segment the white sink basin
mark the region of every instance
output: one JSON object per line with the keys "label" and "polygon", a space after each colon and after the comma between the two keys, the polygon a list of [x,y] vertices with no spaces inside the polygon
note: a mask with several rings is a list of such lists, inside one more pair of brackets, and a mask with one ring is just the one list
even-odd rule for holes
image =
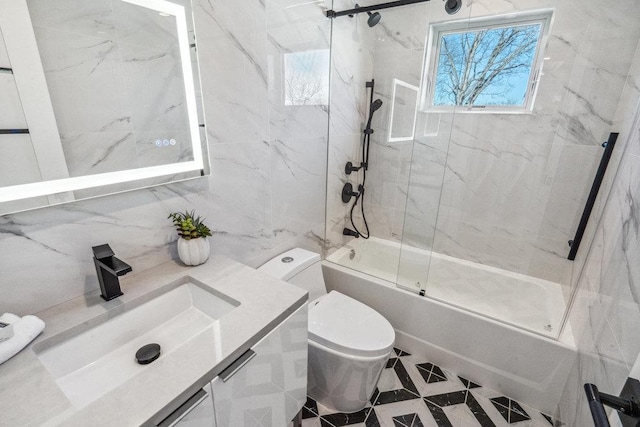
{"label": "white sink basin", "polygon": [[[76,328],[72,331],[52,337],[36,345],[34,349],[39,359],[54,377],[57,384],[77,409],[83,407],[107,393],[142,371],[151,367],[169,353],[204,331],[215,326],[216,321],[239,305],[237,301],[186,279],[182,284],[166,286],[155,291],[152,298],[143,297],[113,309],[121,312],[116,315],[110,314],[113,310]],[[136,362],[135,354],[139,348],[150,343],[158,343],[161,347],[161,357],[149,365],[141,365]]]}

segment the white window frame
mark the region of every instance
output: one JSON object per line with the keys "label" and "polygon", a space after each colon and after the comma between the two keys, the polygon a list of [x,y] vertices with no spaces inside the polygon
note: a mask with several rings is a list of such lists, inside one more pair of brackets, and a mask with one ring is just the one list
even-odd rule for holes
{"label": "white window frame", "polygon": [[[431,24],[427,38],[423,70],[423,88],[420,103],[420,110],[424,112],[452,112],[491,113],[517,114],[530,113],[533,109],[544,62],[544,51],[548,41],[553,11],[550,9],[531,12],[513,13],[503,15],[437,23]],[[441,35],[516,26],[528,24],[540,24],[541,28],[530,72],[524,104],[519,106],[485,106],[433,105],[433,100],[437,75]]]}

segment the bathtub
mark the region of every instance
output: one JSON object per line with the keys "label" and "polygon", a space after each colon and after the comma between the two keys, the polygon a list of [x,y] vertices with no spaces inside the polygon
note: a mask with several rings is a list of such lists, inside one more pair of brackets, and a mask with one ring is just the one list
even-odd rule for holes
{"label": "bathtub", "polygon": [[406,246],[402,246],[398,243],[373,237],[367,240],[360,239],[342,247],[327,258],[331,262],[363,272],[398,285],[403,288],[417,293],[423,288],[426,296],[520,328],[552,338],[558,337],[566,308],[562,285],[541,279],[437,253]]}
{"label": "bathtub", "polygon": [[[550,414],[556,414],[563,389],[576,356],[576,351],[570,331],[566,327],[559,339],[552,338],[530,328],[512,326],[514,316],[529,325],[537,325],[541,320],[560,328],[564,306],[562,293],[557,284],[438,254],[431,255],[431,266],[428,252],[413,248],[400,247],[398,243],[372,238],[368,240],[358,240],[337,250],[323,261],[323,271],[328,290],[336,290],[363,302],[384,315],[396,329],[396,345],[411,352],[423,355],[432,362],[480,384]],[[527,308],[525,315],[521,308],[501,307],[496,301],[502,286],[504,302],[508,303],[510,298],[529,299],[536,309]],[[425,288],[427,297],[418,295],[419,288]],[[489,305],[488,294],[494,294]],[[396,287],[396,280],[404,289]],[[461,308],[463,303],[471,307]],[[514,290],[515,285],[523,289]]]}

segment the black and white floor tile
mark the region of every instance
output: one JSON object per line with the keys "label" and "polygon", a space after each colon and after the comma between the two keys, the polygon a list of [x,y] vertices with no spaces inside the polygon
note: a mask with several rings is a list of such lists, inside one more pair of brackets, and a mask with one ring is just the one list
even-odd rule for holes
{"label": "black and white floor tile", "polygon": [[414,356],[396,348],[395,353],[389,360],[380,378],[375,392],[366,408],[358,412],[349,414],[336,413],[309,398],[303,410],[303,427],[339,427],[344,426],[363,427],[548,427],[561,425],[550,417],[524,405],[447,371],[419,357]]}

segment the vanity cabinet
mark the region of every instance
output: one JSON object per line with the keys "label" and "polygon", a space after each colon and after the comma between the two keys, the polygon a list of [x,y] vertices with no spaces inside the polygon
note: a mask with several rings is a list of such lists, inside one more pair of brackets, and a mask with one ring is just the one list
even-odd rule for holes
{"label": "vanity cabinet", "polygon": [[236,361],[223,371],[211,383],[217,427],[258,426],[284,427],[288,425],[302,407],[306,400],[308,346],[307,341],[308,322],[307,305],[296,311]]}
{"label": "vanity cabinet", "polygon": [[281,323],[250,349],[228,366],[206,386],[191,397],[169,416],[160,423],[157,427],[239,427],[246,426],[279,427],[287,426],[306,402],[308,350],[307,334],[308,312],[306,303]]}

